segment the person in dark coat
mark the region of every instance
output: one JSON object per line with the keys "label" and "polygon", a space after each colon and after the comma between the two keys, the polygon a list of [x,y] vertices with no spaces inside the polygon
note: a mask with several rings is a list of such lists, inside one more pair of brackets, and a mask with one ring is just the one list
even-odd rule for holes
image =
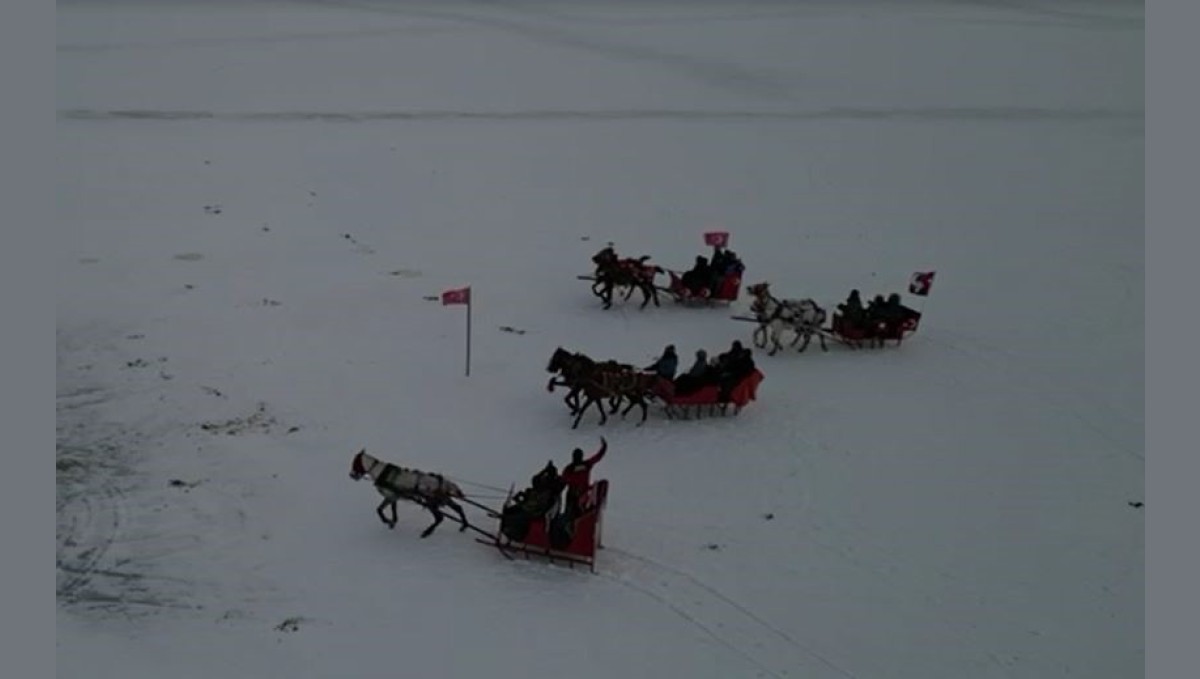
{"label": "person in dark coat", "polygon": [[652,365],[648,366],[645,370],[652,372],[661,378],[668,380],[674,380],[678,365],[678,359],[674,345],[668,345],[661,356]]}
{"label": "person in dark coat", "polygon": [[704,349],[697,349],[695,361],[686,373],[680,375],[675,381],[675,394],[680,395],[686,395],[694,392],[704,385],[705,381],[710,377],[711,367],[708,362],[707,353]]}
{"label": "person in dark coat", "polygon": [[723,274],[728,261],[726,251],[720,247],[714,246],[714,252],[710,260],[712,269],[718,274]]}
{"label": "person in dark coat", "polygon": [[737,357],[744,349],[740,340],[734,340],[729,351],[718,355],[715,363],[718,371],[722,372],[726,371],[731,361]]}
{"label": "person in dark coat", "polygon": [[562,491],[564,483],[552,460],[532,478],[529,496],[531,503],[535,504],[551,514],[557,514],[558,498]]}
{"label": "person in dark coat", "polygon": [[691,292],[698,295],[702,290],[710,285],[711,279],[711,268],[706,258],[702,256],[697,256],[693,268],[684,274],[681,279],[682,284]]}
{"label": "person in dark coat", "polygon": [[719,378],[720,393],[718,398],[722,403],[730,400],[732,391],[742,380],[753,372],[756,368],[750,349],[742,347],[740,342],[735,342],[736,347],[728,353],[728,357],[722,366]]}
{"label": "person in dark coat", "polygon": [[709,371],[709,364],[706,350],[702,349],[698,349],[695,354],[695,360],[693,364],[687,372],[687,375],[696,378],[701,378]]}
{"label": "person in dark coat", "polygon": [[837,306],[844,319],[851,321],[857,320],[864,310],[859,290],[855,289],[850,292],[847,300],[843,303]]}
{"label": "person in dark coat", "polygon": [[745,268],[744,264],[740,259],[736,253],[731,250],[727,251],[727,264],[724,273],[726,275],[743,275]]}
{"label": "person in dark coat", "polygon": [[867,306],[864,314],[865,320],[871,323],[876,323],[884,319],[886,312],[886,301],[882,295],[876,295]]}

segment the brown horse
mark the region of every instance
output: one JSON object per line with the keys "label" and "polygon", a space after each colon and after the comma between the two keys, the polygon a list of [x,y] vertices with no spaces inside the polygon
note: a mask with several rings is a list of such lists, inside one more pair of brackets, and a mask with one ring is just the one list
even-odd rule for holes
{"label": "brown horse", "polygon": [[[576,416],[572,429],[576,428],[587,409],[594,405],[600,414],[600,425],[606,424],[609,414],[616,414],[623,400],[630,401],[620,416],[624,418],[635,406],[641,406],[643,414],[640,424],[646,421],[648,414],[648,402],[661,394],[664,388],[662,382],[657,376],[638,371],[634,366],[611,360],[598,362],[580,353],[570,353],[560,347],[553,354],[546,370],[560,374],[561,380],[552,377],[547,386],[548,391],[553,391],[555,386],[565,386],[570,390],[564,401]],[[605,413],[604,400],[608,400],[609,408]],[[584,397],[581,404],[580,394]]]}
{"label": "brown horse", "polygon": [[620,259],[613,248],[610,244],[592,257],[592,262],[596,265],[595,278],[591,291],[604,302],[604,310],[612,307],[614,290],[619,287],[627,288],[623,301],[628,301],[635,290],[640,290],[645,298],[639,308],[644,309],[652,300],[656,306],[661,306],[654,281],[655,276],[665,270],[660,267],[646,264],[650,256],[643,256],[637,259]]}

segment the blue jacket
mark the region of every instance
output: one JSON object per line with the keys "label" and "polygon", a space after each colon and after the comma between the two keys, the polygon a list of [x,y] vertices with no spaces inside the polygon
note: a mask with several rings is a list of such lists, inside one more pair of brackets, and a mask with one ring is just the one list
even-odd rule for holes
{"label": "blue jacket", "polygon": [[665,354],[647,369],[668,380],[673,380],[678,366],[678,359],[676,354]]}

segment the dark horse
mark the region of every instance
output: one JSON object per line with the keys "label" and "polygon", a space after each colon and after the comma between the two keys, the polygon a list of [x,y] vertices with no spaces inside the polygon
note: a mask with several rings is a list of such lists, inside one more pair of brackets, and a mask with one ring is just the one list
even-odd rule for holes
{"label": "dark horse", "polygon": [[[442,476],[399,467],[370,456],[363,449],[353,457],[350,477],[356,481],[366,477],[372,478],[375,487],[384,498],[376,510],[379,518],[393,530],[397,522],[397,501],[403,499],[421,505],[434,516],[434,523],[421,533],[420,538],[428,537],[443,520],[442,507],[448,507],[457,513],[462,524],[460,532],[470,527],[462,507],[453,498],[463,499],[464,495],[459,487]],[[383,510],[391,506],[391,519],[387,518]]]}
{"label": "dark horse", "polygon": [[[648,418],[648,399],[655,397],[659,381],[656,376],[636,371],[633,366],[613,361],[597,362],[581,353],[570,353],[560,347],[556,349],[547,367],[547,372],[558,373],[561,377],[560,381],[552,377],[547,386],[548,391],[553,391],[555,386],[566,386],[569,391],[564,401],[576,416],[572,429],[577,428],[584,413],[594,404],[600,415],[602,425],[607,422],[608,414],[616,414],[623,399],[630,402],[620,416],[625,417],[632,408],[640,405],[643,411],[642,422]],[[609,400],[610,410],[606,413],[602,400]],[[578,400],[581,393],[584,397],[583,404]]]}
{"label": "dark horse", "polygon": [[644,300],[639,308],[643,309],[652,301],[659,307],[658,290],[654,283],[655,275],[664,271],[661,267],[645,264],[650,256],[644,256],[637,259],[620,259],[611,244],[592,257],[592,262],[596,265],[595,278],[592,290],[604,303],[604,310],[612,307],[614,290],[618,287],[626,287],[627,291],[623,301],[627,301],[632,295],[635,289],[642,292]]}

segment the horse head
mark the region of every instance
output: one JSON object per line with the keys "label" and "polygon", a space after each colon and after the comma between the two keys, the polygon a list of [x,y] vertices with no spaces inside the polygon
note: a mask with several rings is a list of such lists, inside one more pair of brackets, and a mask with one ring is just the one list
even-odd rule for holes
{"label": "horse head", "polygon": [[551,358],[546,368],[547,372],[553,373],[562,371],[565,365],[570,358],[570,353],[559,346],[553,353]]}
{"label": "horse head", "polygon": [[356,481],[362,478],[367,472],[367,467],[365,466],[364,459],[366,456],[365,449],[362,449],[354,456],[350,473],[350,478]]}
{"label": "horse head", "polygon": [[592,257],[591,261],[598,266],[605,265],[617,260],[617,256],[612,245],[609,245],[598,252]]}
{"label": "horse head", "polygon": [[765,300],[770,296],[769,289],[770,282],[761,282],[747,286],[747,292],[758,300]]}

